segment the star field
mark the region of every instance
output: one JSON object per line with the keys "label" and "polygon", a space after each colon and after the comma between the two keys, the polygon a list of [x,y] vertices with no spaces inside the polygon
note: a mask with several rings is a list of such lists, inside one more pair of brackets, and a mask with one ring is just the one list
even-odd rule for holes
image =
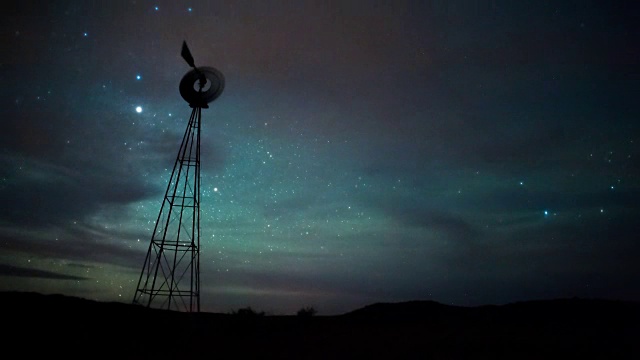
{"label": "star field", "polygon": [[3,84],[0,141],[0,289],[66,294],[104,301],[131,302],[161,202],[191,109],[178,93],[178,82],[189,69],[180,56],[180,45],[186,39],[198,66],[213,66],[225,73],[226,85],[223,95],[202,112],[201,302],[203,311],[226,312],[246,306],[276,314],[292,314],[304,306],[314,306],[322,315],[343,313],[370,303],[427,299],[463,306],[571,296],[640,300],[637,233],[640,181],[638,107],[638,31],[632,6],[593,2],[570,4],[454,3],[349,1],[345,2],[256,2],[74,1],[46,3],[11,1],[2,15],[3,51],[0,69]]}

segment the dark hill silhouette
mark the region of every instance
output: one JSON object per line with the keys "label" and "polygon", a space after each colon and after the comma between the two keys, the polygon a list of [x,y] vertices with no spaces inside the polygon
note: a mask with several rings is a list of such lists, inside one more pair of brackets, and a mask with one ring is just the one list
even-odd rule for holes
{"label": "dark hill silhouette", "polygon": [[15,350],[28,359],[40,355],[71,357],[166,358],[182,358],[188,356],[223,357],[227,354],[238,358],[319,359],[365,358],[403,358],[448,359],[479,358],[494,359],[585,358],[640,359],[640,303],[587,299],[568,299],[522,302],[499,306],[462,307],[446,305],[431,301],[373,304],[340,316],[243,316],[207,313],[192,314],[150,309],[129,304],[100,302],[59,295],[45,295],[33,293],[0,292],[5,351]]}
{"label": "dark hill silhouette", "polygon": [[351,318],[391,321],[480,321],[484,320],[488,321],[510,323],[525,323],[532,324],[550,322],[557,322],[581,324],[606,323],[617,321],[626,321],[627,317],[638,318],[640,303],[595,299],[575,299],[562,299],[519,302],[500,306],[488,305],[476,307],[464,307],[447,305],[432,301],[415,301],[395,303],[377,303],[355,310],[344,315]]}
{"label": "dark hill silhouette", "polygon": [[457,314],[466,313],[470,308],[446,305],[433,301],[408,301],[410,302],[390,303],[378,303],[366,306],[360,309],[355,310],[344,315],[345,317],[378,320],[424,320],[448,318]]}

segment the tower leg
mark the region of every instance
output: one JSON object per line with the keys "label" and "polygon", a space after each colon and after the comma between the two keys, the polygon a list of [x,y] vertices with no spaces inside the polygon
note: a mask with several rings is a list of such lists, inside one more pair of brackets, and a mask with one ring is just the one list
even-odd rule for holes
{"label": "tower leg", "polygon": [[194,107],[180,147],[156,222],[134,297],[133,303],[150,307],[181,311],[200,312],[200,288],[199,265],[200,233],[200,141],[201,107]]}

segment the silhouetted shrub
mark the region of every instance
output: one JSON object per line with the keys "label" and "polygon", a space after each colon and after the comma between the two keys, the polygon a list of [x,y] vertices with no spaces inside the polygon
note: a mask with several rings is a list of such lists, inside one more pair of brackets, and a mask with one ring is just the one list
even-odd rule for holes
{"label": "silhouetted shrub", "polygon": [[250,318],[251,317],[256,317],[263,316],[266,314],[263,312],[257,312],[250,307],[245,307],[247,308],[241,308],[236,311],[232,311],[232,314],[238,316]]}
{"label": "silhouetted shrub", "polygon": [[304,317],[309,317],[313,316],[318,312],[312,307],[305,307],[298,310],[297,315],[297,316]]}

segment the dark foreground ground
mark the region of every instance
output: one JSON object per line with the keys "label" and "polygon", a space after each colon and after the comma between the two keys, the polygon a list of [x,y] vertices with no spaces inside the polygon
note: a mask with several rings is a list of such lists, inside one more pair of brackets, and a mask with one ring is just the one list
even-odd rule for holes
{"label": "dark foreground ground", "polygon": [[57,358],[181,358],[192,357],[202,359],[239,358],[266,359],[372,359],[557,359],[640,359],[640,303],[577,299],[523,302],[503,306],[455,307],[429,301],[372,305],[345,315],[302,318],[294,316],[246,316],[208,313],[190,314],[169,312],[116,303],[102,303],[57,295],[6,292],[0,294],[3,354],[15,353],[20,359],[44,355]]}

